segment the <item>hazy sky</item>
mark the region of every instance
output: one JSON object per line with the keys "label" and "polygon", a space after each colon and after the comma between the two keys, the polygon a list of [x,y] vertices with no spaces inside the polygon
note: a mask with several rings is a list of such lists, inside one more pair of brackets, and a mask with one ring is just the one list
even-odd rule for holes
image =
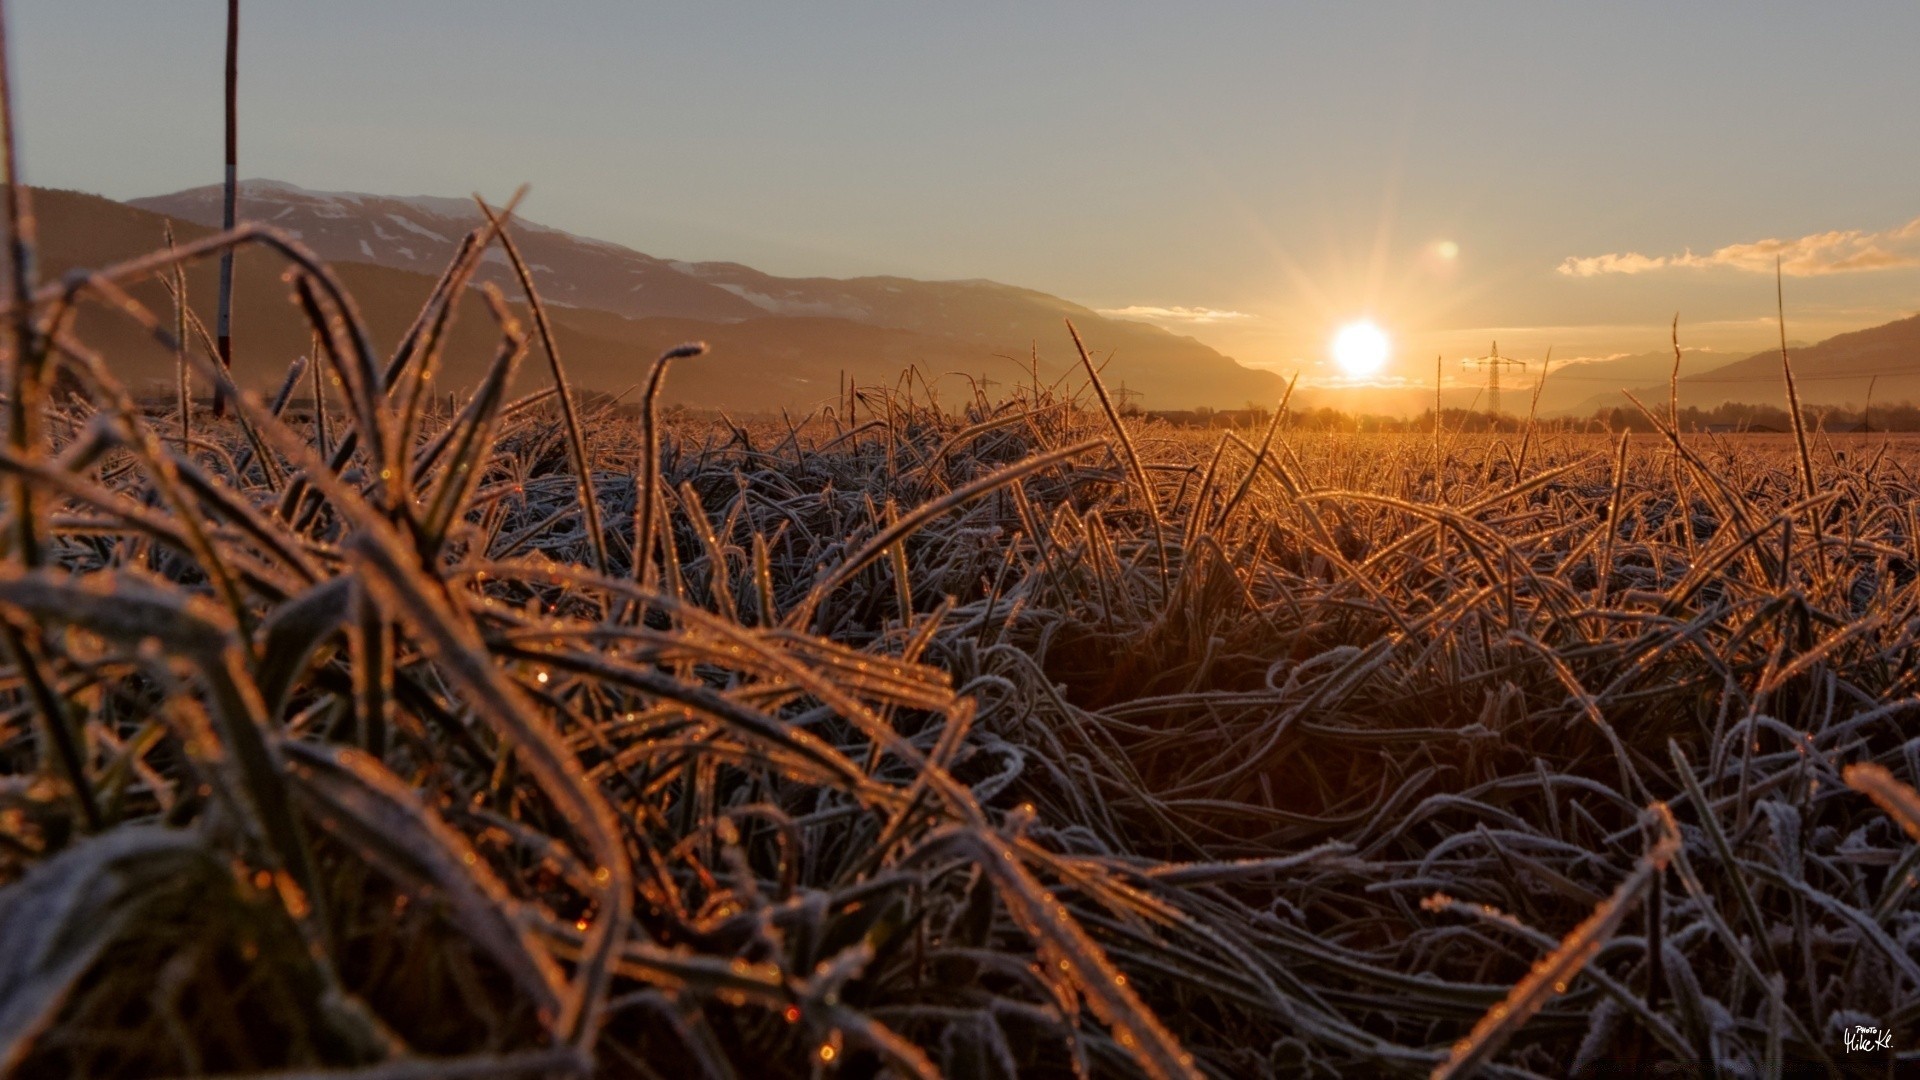
{"label": "hazy sky", "polygon": [[[1040,289],[1101,309],[1166,309],[1163,318],[1244,361],[1313,373],[1338,325],[1371,314],[1394,337],[1394,372],[1422,379],[1435,354],[1477,354],[1496,333],[1505,353],[1575,357],[1658,349],[1677,310],[1685,342],[1747,353],[1773,336],[1773,252],[1754,243],[1787,240],[1789,333],[1808,340],[1910,314],[1920,305],[1920,4],[1604,3],[692,3],[369,0],[242,0],[241,173],[325,189],[499,197],[530,181],[526,217],[665,257],[736,260],[784,275],[984,277]],[[216,182],[220,175],[220,78],[225,6],[220,0],[16,0],[9,4],[27,179],[125,198]],[[1229,314],[1188,322],[1181,309]]]}

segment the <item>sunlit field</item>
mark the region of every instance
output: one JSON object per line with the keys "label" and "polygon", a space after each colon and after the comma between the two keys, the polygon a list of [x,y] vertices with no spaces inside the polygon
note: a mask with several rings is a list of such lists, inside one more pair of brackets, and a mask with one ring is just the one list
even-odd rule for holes
{"label": "sunlit field", "polygon": [[[223,420],[206,408],[221,371],[191,337],[179,349],[191,414],[136,402],[62,319],[68,301],[109,306],[172,341],[174,312],[139,310],[118,288],[165,258],[39,293],[14,366],[6,473],[0,798],[0,1066],[25,1075],[137,1076],[365,1066],[353,1076],[1018,1075],[1590,1074],[1609,1066],[1758,1075],[1845,1066],[1840,1031],[1876,1023],[1910,1047],[1920,1014],[1914,791],[1917,441],[1857,436],[1354,435],[1197,431],[1120,417],[1089,362],[1070,381],[954,400],[877,386],[793,423],[657,422],[654,394],[681,365],[728,363],[688,347],[654,363],[636,414],[577,404],[549,340],[492,302],[500,343],[489,380],[452,410],[430,381],[450,306],[483,320],[489,307],[463,285],[497,233],[481,229],[394,356],[375,354],[328,271],[282,240],[319,349],[273,396],[235,395]],[[515,401],[505,389],[524,365],[551,388]]]}

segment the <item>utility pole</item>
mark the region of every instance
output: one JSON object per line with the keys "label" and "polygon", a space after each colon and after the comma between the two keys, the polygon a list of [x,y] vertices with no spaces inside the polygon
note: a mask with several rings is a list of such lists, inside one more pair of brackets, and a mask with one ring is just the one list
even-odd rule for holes
{"label": "utility pole", "polygon": [[1500,374],[1502,367],[1513,367],[1526,368],[1526,361],[1499,356],[1496,340],[1488,356],[1463,360],[1463,366],[1475,366],[1484,368],[1488,374],[1488,391],[1491,413],[1496,420],[1502,415],[1501,404]]}

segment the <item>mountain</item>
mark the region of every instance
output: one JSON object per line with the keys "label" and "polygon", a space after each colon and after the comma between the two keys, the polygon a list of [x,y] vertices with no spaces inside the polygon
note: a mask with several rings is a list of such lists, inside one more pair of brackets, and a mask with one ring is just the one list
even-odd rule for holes
{"label": "mountain", "polygon": [[[1111,385],[1141,392],[1145,408],[1235,407],[1277,399],[1281,378],[1241,366],[1198,342],[1140,323],[1108,318],[1054,296],[987,281],[927,282],[904,278],[782,278],[733,263],[669,261],[518,220],[513,230],[550,310],[570,376],[582,388],[619,392],[637,383],[658,351],[690,337],[709,341],[712,355],[676,366],[663,398],[669,403],[743,411],[804,410],[834,401],[842,372],[864,385],[895,385],[910,364],[935,381],[950,372],[989,376],[1003,385],[1025,378],[1030,348],[1038,351],[1042,379],[1073,374],[1078,363],[1060,320],[1073,318]],[[318,193],[268,181],[251,181],[241,209],[289,230],[333,262],[383,351],[398,341],[461,235],[479,219],[458,200]],[[218,220],[217,189],[206,188],[125,204],[77,192],[36,190],[42,280],[144,254],[160,246],[168,215],[181,243],[212,233],[200,219]],[[1920,315],[1790,349],[1800,396],[1809,405],[1836,405],[1875,402],[1920,401]],[[263,388],[277,385],[289,361],[311,346],[306,326],[288,300],[281,259],[257,248],[241,255],[236,290],[237,379]],[[1670,351],[1553,365],[1541,401],[1541,413],[1583,416],[1625,404],[1625,387],[1650,404],[1666,400]],[[1687,351],[1682,362],[1681,404],[1711,407],[1727,400],[1777,404],[1783,398],[1778,351],[1766,350],[1727,364],[1715,353]],[[77,328],[138,390],[155,391],[171,384],[174,360],[129,322],[88,305]],[[468,303],[454,329],[440,384],[453,389],[476,381],[494,348],[497,333],[478,304]],[[1430,406],[1432,390],[1410,383],[1402,389],[1302,390],[1295,403],[1366,412],[1420,412]],[[189,272],[189,294],[203,322],[212,326],[216,265],[209,259]],[[1486,407],[1486,396],[1449,369],[1446,407]],[[1505,384],[1505,411],[1525,411],[1534,374]],[[134,296],[164,315],[171,303],[157,282],[135,287]],[[493,255],[482,275],[517,296],[503,258]],[[545,385],[544,363],[534,354],[524,364],[519,389]],[[966,393],[963,381],[940,383],[954,398]]]}
{"label": "mountain", "polygon": [[[1920,314],[1870,328],[1844,333],[1810,345],[1795,345],[1788,348],[1798,395],[1804,405],[1860,406],[1870,397],[1879,403],[1920,402]],[[1690,360],[1683,364],[1679,387],[1679,405],[1709,408],[1728,401],[1785,405],[1784,382],[1780,351],[1770,348],[1743,359],[1699,370]],[[1569,411],[1579,415],[1630,404],[1617,390],[1590,397]],[[1671,388],[1665,381],[1644,383],[1632,392],[1648,405],[1666,400]]]}
{"label": "mountain", "polygon": [[[460,238],[482,220],[471,200],[433,197],[395,198],[354,193],[316,192],[272,180],[248,180],[239,185],[237,220],[263,222],[284,230],[329,262],[360,262],[435,276],[452,260]],[[662,315],[712,321],[734,321],[764,314],[758,307],[727,291],[684,274],[663,261],[627,249],[516,219],[513,234],[543,300],[550,304],[595,308],[633,317]],[[215,185],[129,201],[130,206],[215,228],[221,224],[222,187]],[[496,247],[486,254],[476,280],[494,283],[513,296],[520,288],[505,255]]]}
{"label": "mountain", "polygon": [[[932,378],[954,370],[1010,383],[1026,372],[1031,352],[1039,351],[1042,373],[1060,374],[1078,362],[1062,322],[1071,317],[1114,388],[1124,383],[1149,407],[1236,406],[1276,401],[1285,384],[1273,373],[1242,366],[1196,340],[1139,322],[1111,318],[1048,294],[983,280],[927,281],[898,277],[782,278],[734,263],[671,261],[516,218],[512,229],[542,299],[558,311],[600,312],[642,322],[658,318],[697,323],[688,332],[716,344],[715,360],[749,365],[728,383],[703,391],[694,377],[676,372],[667,394],[693,404],[735,407],[808,406],[825,378],[824,400],[832,400],[840,369],[878,369],[890,385],[910,363]],[[284,228],[330,262],[367,264],[427,276],[436,275],[454,253],[459,237],[481,221],[471,202],[435,197],[398,198],[357,193],[311,191],[273,180],[249,180],[240,185],[238,217]],[[130,206],[209,227],[220,220],[220,188],[212,186],[131,201]],[[479,277],[518,297],[520,291],[503,254],[491,251]],[[722,358],[719,342],[741,351]],[[606,333],[611,324],[587,318]]]}
{"label": "mountain", "polygon": [[[1547,385],[1541,396],[1540,415],[1591,415],[1592,409],[1585,406],[1597,398],[1609,398],[1608,404],[1629,404],[1619,391],[1630,388],[1645,401],[1646,397],[1637,387],[1660,386],[1659,394],[1664,400],[1674,364],[1674,354],[1670,348],[1645,353],[1553,364],[1547,374]],[[1704,349],[1682,347],[1681,374],[1715,368],[1731,359],[1728,354]]]}
{"label": "mountain", "polygon": [[[677,364],[664,395],[665,402],[744,411],[801,410],[835,400],[842,371],[862,385],[894,384],[910,363],[939,371],[975,360],[974,347],[908,331],[828,319],[772,316],[726,323],[660,316],[634,319],[590,309],[556,306],[550,311],[560,352],[575,386],[618,393],[641,381],[653,356],[682,340],[705,339],[713,348],[710,356]],[[42,281],[58,280],[72,270],[104,266],[162,248],[166,218],[83,192],[37,189],[31,194],[39,229],[38,264]],[[293,358],[310,352],[311,337],[282,277],[285,261],[263,248],[242,248],[235,267],[235,380],[266,391],[278,386]],[[383,356],[397,344],[438,277],[363,263],[332,264]],[[82,304],[75,334],[138,393],[164,393],[173,385],[174,357],[131,321],[96,304]],[[449,336],[438,384],[447,391],[476,384],[493,354],[499,333],[475,297],[463,306]],[[218,261],[209,258],[191,266],[186,279],[191,307],[209,330],[213,325]],[[166,322],[171,320],[171,300],[159,281],[132,285],[130,293]],[[550,382],[537,349],[522,362],[516,390],[524,393]],[[176,241],[184,244],[214,233],[207,226],[174,223]],[[524,304],[511,304],[524,324],[530,324]]]}

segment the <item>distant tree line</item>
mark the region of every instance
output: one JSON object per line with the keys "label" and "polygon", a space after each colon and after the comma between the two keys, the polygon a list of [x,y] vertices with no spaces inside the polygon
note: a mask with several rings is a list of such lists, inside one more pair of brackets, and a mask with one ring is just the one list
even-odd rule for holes
{"label": "distant tree line", "polygon": [[[1352,413],[1323,407],[1312,409],[1288,409],[1282,425],[1289,430],[1360,433],[1425,433],[1434,431],[1434,412],[1431,408],[1411,417]],[[1838,406],[1805,407],[1802,411],[1806,428],[1831,432],[1920,432],[1920,406],[1905,402],[1862,408]],[[1793,428],[1787,411],[1780,406],[1725,403],[1711,408],[1688,406],[1677,411],[1682,432],[1787,432]],[[1239,429],[1264,427],[1272,418],[1271,410],[1251,406],[1241,409],[1148,410],[1145,416],[1179,427]],[[1549,430],[1599,432],[1654,432],[1655,426],[1642,412],[1631,406],[1600,409],[1587,418],[1557,417],[1536,419],[1537,426]],[[1526,416],[1446,408],[1440,417],[1442,431],[1476,433],[1518,432],[1528,424]],[[1665,403],[1649,403],[1664,422]]]}
{"label": "distant tree line", "polygon": [[[1824,430],[1831,433],[1852,432],[1920,432],[1920,407],[1908,402],[1873,406],[1869,409],[1840,406],[1802,407],[1802,421],[1809,430]],[[1677,412],[1681,431],[1758,432],[1785,432],[1793,429],[1789,412],[1781,406],[1725,402],[1708,410],[1688,405]],[[1609,431],[1653,432],[1655,426],[1637,408],[1629,407],[1599,410],[1590,422]],[[1648,402],[1664,419],[1664,407]]]}

